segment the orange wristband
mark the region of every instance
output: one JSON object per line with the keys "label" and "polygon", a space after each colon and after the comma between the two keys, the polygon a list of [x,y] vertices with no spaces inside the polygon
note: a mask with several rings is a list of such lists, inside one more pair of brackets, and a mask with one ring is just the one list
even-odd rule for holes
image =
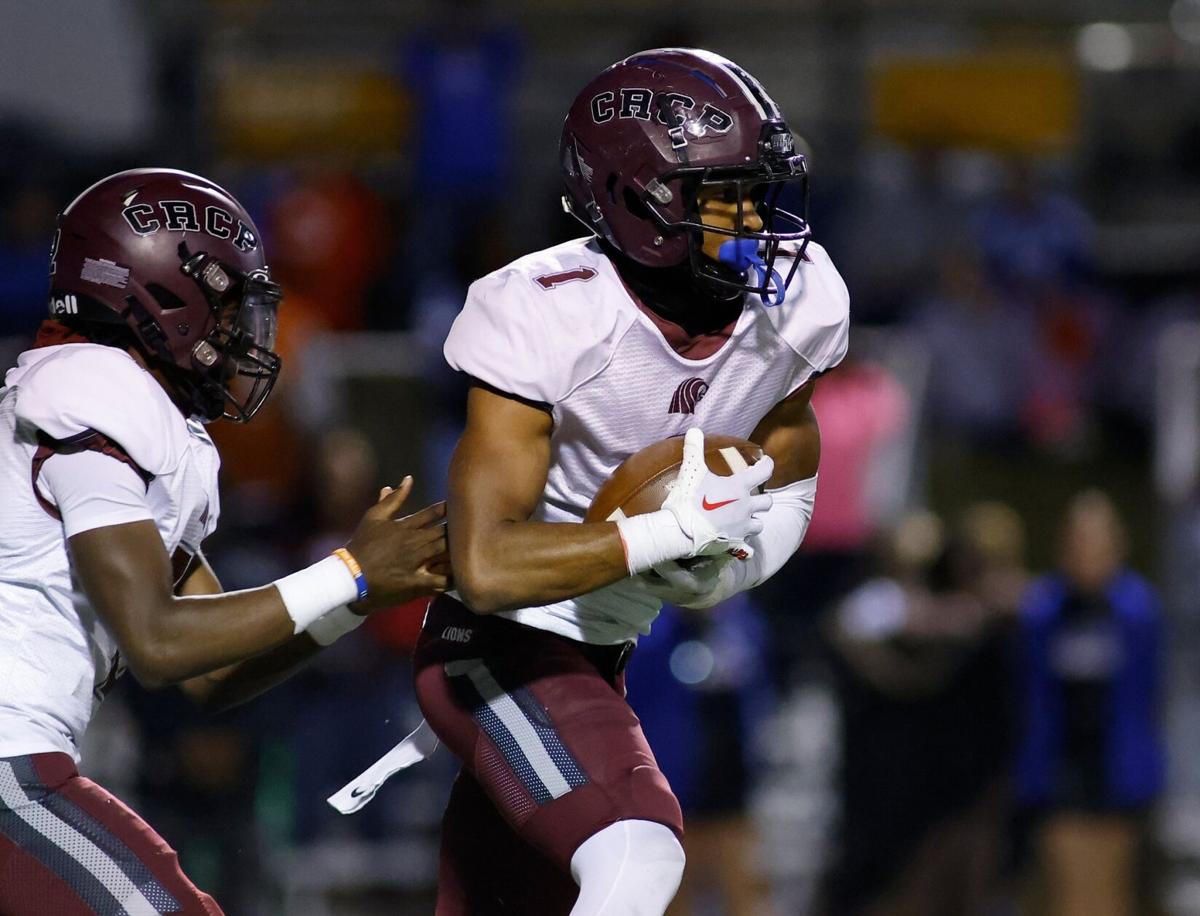
{"label": "orange wristband", "polygon": [[339,547],[332,551],[333,555],[337,557],[346,565],[354,579],[358,590],[357,600],[364,600],[368,593],[367,581],[360,565],[346,547]]}

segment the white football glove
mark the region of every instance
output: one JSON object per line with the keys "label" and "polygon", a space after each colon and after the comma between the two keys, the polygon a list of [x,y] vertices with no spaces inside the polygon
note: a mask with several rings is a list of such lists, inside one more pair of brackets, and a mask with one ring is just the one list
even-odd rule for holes
{"label": "white football glove", "polygon": [[696,558],[684,566],[675,561],[669,561],[655,566],[652,573],[643,574],[640,578],[648,592],[663,602],[682,607],[697,608],[707,608],[718,602],[727,590],[726,583],[731,565],[738,563],[733,556],[725,555]]}
{"label": "white football glove", "polygon": [[671,512],[683,533],[691,540],[692,550],[686,557],[713,556],[727,552],[740,559],[748,559],[754,554],[747,538],[762,532],[763,522],[757,517],[771,509],[772,497],[768,494],[754,492],[772,476],[774,468],[772,459],[766,455],[749,467],[730,476],[716,475],[708,469],[704,456],[704,434],[694,426],[685,435],[681,467],[662,508]]}

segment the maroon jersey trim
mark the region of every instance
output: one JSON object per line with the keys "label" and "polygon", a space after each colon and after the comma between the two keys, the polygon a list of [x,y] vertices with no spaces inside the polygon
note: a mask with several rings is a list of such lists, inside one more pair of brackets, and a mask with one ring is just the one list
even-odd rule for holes
{"label": "maroon jersey trim", "polygon": [[56,507],[44,497],[36,485],[46,459],[56,454],[71,454],[86,451],[96,451],[109,456],[130,466],[143,481],[147,489],[155,476],[136,463],[120,445],[97,430],[88,429],[76,435],[65,439],[55,439],[40,431],[37,434],[38,447],[31,461],[31,483],[34,495],[40,505],[52,518],[61,521],[61,515]]}
{"label": "maroon jersey trim", "polygon": [[674,352],[688,360],[703,360],[715,354],[730,340],[740,317],[740,313],[731,320],[725,327],[713,332],[690,336],[683,327],[661,316],[643,302],[637,294],[624,280],[614,266],[614,270],[628,295],[637,308],[650,319]]}

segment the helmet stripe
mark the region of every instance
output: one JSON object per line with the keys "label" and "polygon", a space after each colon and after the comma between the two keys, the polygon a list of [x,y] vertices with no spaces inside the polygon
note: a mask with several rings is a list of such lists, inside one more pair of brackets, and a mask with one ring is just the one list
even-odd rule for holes
{"label": "helmet stripe", "polygon": [[92,192],[97,187],[109,181],[114,176],[107,176],[95,182],[85,190],[74,198],[63,210],[59,216],[66,216],[77,203]]}
{"label": "helmet stripe", "polygon": [[749,76],[729,60],[720,55],[701,49],[689,49],[689,53],[704,60],[727,73],[755,107],[760,117],[764,120],[779,116],[777,107],[774,115],[769,115],[758,94],[754,92],[743,77]]}
{"label": "helmet stripe", "polygon": [[733,62],[727,60],[726,65],[748,88],[763,109],[767,112],[766,117],[773,118],[782,118],[780,109],[767,93],[759,81],[753,76]]}

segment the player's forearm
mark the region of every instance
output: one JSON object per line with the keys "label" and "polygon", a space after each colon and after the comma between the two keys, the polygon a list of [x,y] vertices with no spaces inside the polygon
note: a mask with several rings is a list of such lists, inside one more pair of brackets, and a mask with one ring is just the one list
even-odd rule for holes
{"label": "player's forearm", "polygon": [[[179,685],[191,700],[207,712],[216,713],[248,701],[283,682],[315,655],[322,646],[308,632],[294,636],[282,645],[254,657],[184,681]],[[181,597],[215,596],[225,594],[214,572],[201,555],[187,558],[187,569],[175,593]]]}
{"label": "player's forearm", "polygon": [[[140,521],[83,531],[69,540],[74,570],[81,588],[116,641],[132,675],[150,689],[174,684],[253,658],[287,643],[294,636],[323,622],[321,642],[330,637],[329,618],[338,608],[362,597],[366,574],[358,573],[342,556],[332,555],[262,588],[217,594],[219,583],[203,561],[191,562],[179,586],[172,585],[173,562],[162,549],[162,542],[152,521]],[[387,535],[420,531],[423,539],[429,534],[424,528],[405,527],[405,521],[421,518],[421,512],[397,523],[386,516],[397,506],[389,506],[390,495],[378,504],[385,512],[370,518],[371,524],[396,525],[383,531]],[[424,552],[410,556],[416,563],[443,544],[440,528],[435,538],[424,543]],[[404,594],[388,582],[375,600]],[[408,545],[402,542],[388,545],[393,551]],[[369,541],[367,555],[381,547]],[[406,573],[398,580],[406,585],[410,580]]]}
{"label": "player's forearm", "polygon": [[456,586],[465,603],[476,613],[484,614],[546,604],[583,594],[613,583],[629,575],[624,548],[616,525],[609,523],[552,523],[529,521],[496,523],[483,531],[474,532],[458,540],[452,528],[450,539]]}
{"label": "player's forearm", "polygon": [[217,713],[246,702],[271,689],[289,678],[315,656],[321,647],[306,634],[299,634],[278,647],[258,656],[186,681],[181,685],[191,700],[207,712]]}
{"label": "player's forearm", "polygon": [[146,617],[144,625],[120,641],[131,673],[145,686],[152,689],[178,683],[249,659],[284,645],[295,636],[294,624],[276,588],[270,585],[261,588],[212,596],[175,598]]}

